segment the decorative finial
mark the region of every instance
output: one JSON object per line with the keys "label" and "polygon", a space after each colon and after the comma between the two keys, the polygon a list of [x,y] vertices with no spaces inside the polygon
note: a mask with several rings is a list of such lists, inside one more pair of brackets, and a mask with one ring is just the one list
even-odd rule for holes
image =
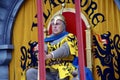
{"label": "decorative finial", "polygon": [[57,20],[60,20],[64,22],[64,24],[65,22],[66,24],[65,19],[63,15],[62,16],[63,10],[65,7],[65,3],[62,4],[62,9],[61,9],[59,14],[55,15],[52,20],[53,20],[53,23],[56,24]]}
{"label": "decorative finial", "polygon": [[65,3],[62,4],[62,9],[61,9],[60,13],[61,15],[65,7]]}

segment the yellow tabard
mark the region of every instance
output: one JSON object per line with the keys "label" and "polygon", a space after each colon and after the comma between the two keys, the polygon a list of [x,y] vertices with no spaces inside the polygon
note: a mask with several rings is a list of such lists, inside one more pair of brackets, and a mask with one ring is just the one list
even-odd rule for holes
{"label": "yellow tabard", "polygon": [[48,48],[48,53],[49,53],[55,50],[61,46],[62,46],[62,43],[63,45],[66,41],[70,49],[70,56],[66,57],[67,58],[62,58],[52,59],[46,60],[46,65],[47,69],[48,67],[53,69],[57,69],[59,71],[59,75],[60,79],[62,79],[68,76],[70,76],[72,79],[72,74],[71,74],[75,69],[75,68],[72,63],[72,62],[74,58],[74,56],[78,56],[78,53],[77,40],[75,36],[73,34],[69,33],[68,35],[64,37],[61,41],[54,45],[52,45],[48,42],[47,44]]}

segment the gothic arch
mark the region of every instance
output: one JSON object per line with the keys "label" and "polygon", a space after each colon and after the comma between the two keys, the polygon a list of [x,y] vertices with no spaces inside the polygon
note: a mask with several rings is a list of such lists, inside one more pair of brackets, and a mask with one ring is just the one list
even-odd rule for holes
{"label": "gothic arch", "polygon": [[0,78],[2,80],[9,80],[9,67],[8,67],[12,57],[11,53],[12,53],[13,46],[12,41],[12,34],[13,24],[15,20],[15,18],[20,7],[24,0],[0,0],[0,29],[1,27],[0,32],[0,67],[1,65],[0,70],[1,71],[0,75],[1,73]]}

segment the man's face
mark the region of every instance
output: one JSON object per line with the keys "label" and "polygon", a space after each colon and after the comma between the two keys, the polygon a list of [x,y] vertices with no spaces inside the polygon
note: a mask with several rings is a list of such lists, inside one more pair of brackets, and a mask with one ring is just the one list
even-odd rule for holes
{"label": "man's face", "polygon": [[62,21],[58,19],[55,24],[53,19],[52,23],[51,21],[52,29],[52,33],[56,35],[62,32],[63,30],[63,22]]}

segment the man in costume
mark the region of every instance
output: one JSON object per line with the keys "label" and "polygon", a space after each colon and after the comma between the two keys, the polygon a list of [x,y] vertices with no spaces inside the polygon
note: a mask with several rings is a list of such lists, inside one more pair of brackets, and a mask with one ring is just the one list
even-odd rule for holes
{"label": "man in costume", "polygon": [[[52,33],[50,36],[46,37],[44,41],[45,41],[45,53],[46,57],[45,58],[46,62],[45,60],[46,68],[46,79],[49,80],[72,80],[73,76],[73,71],[75,71],[76,67],[73,65],[74,63],[75,58],[77,58],[78,54],[77,42],[76,38],[72,33],[68,33],[66,30],[66,24],[65,19],[61,14],[57,14],[59,15],[54,16],[52,20],[51,19]],[[36,69],[31,68],[27,70],[26,74],[27,80],[37,80],[37,73],[38,73]],[[32,79],[33,78],[35,79]]]}
{"label": "man in costume", "polygon": [[73,61],[78,55],[77,41],[75,36],[71,33],[68,33],[66,30],[66,25],[64,17],[60,14],[55,16],[54,17],[51,21],[52,30],[52,34],[49,37],[45,38],[45,43],[47,46],[46,51],[45,49],[45,54],[47,54],[46,57],[46,69],[49,71],[54,72],[58,72],[58,75],[59,79],[57,80],[72,80],[73,76],[72,73],[75,69],[75,66],[73,65]]}

